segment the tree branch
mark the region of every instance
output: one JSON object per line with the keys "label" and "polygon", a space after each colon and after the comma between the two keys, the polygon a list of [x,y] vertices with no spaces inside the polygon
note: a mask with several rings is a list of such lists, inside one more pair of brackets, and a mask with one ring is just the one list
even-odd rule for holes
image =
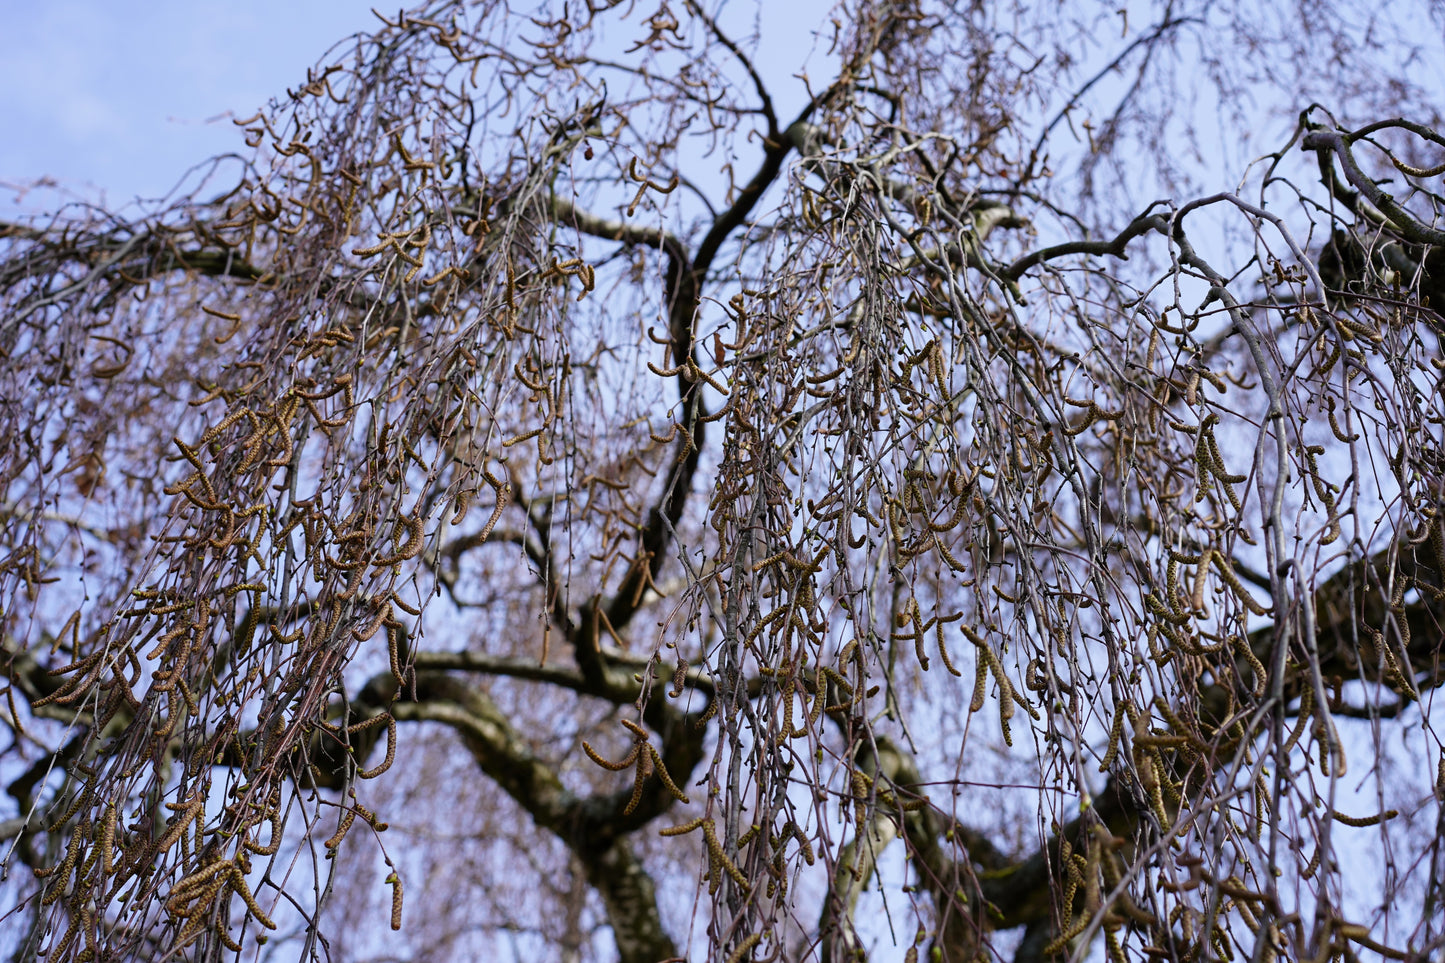
{"label": "tree branch", "polygon": [[447,674],[427,672],[417,673],[416,702],[398,702],[391,709],[398,720],[422,720],[442,723],[454,729],[479,767],[533,817],[537,825],[556,834],[581,862],[589,882],[601,895],[623,963],[651,963],[677,956],[676,945],[662,927],[653,880],[621,834],[599,835],[587,812],[589,802],[566,789],[554,771],[531,752],[522,736],[513,729],[503,713],[485,694]]}
{"label": "tree branch", "polygon": [[1168,219],[1161,215],[1151,214],[1147,211],[1137,217],[1114,238],[1106,241],[1081,241],[1067,242],[1034,251],[1019,258],[999,272],[999,276],[1008,281],[1017,281],[1025,272],[1043,262],[1060,257],[1081,254],[1094,256],[1107,255],[1127,260],[1127,245],[1133,239],[1151,231],[1168,234]]}
{"label": "tree branch", "polygon": [[1302,140],[1302,149],[1318,152],[1322,158],[1329,153],[1336,154],[1348,182],[1390,220],[1392,226],[1404,239],[1413,243],[1434,245],[1445,244],[1445,231],[1427,227],[1396,202],[1391,194],[1384,191],[1360,169],[1349,144],[1359,135],[1351,135],[1341,131],[1315,127]]}

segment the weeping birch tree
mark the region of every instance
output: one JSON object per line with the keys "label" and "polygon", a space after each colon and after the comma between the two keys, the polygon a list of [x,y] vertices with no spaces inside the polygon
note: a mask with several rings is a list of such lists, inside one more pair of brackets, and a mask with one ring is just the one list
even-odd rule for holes
{"label": "weeping birch tree", "polygon": [[335,48],[292,90],[237,126],[237,145],[164,202],[114,211],[80,204],[0,224],[0,667],[4,948],[18,959],[77,960],[873,960],[1419,960],[1445,954],[1441,619],[1445,615],[1444,140],[1431,104],[1440,24],[1423,8],[1292,10],[1178,0],[1129,7],[846,0],[779,46],[739,4],[575,2],[528,10],[489,0],[405,11]]}

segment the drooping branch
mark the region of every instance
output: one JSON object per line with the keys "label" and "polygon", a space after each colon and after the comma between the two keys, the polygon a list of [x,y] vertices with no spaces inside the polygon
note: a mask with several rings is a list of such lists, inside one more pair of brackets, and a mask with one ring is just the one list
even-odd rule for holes
{"label": "drooping branch", "polygon": [[[1121,856],[1140,851],[1137,841],[1156,831],[1145,794],[1127,770],[1111,773],[1103,789],[1089,797],[1086,812],[1064,826],[1039,849],[1021,858],[1010,858],[984,834],[945,819],[931,809],[904,813],[889,790],[906,790],[920,780],[915,762],[900,748],[880,738],[878,764],[870,750],[860,750],[859,770],[871,779],[880,799],[866,828],[845,847],[822,921],[826,940],[848,939],[844,924],[882,849],[903,831],[915,856],[921,884],[932,896],[941,927],[938,943],[944,959],[972,959],[957,952],[977,946],[985,928],[1030,928],[1031,936],[1020,948],[1019,961],[1056,959],[1042,952],[1057,937],[1058,897],[1065,889],[1066,853],[1086,851],[1100,832],[1124,844]],[[1315,591],[1318,671],[1327,679],[1378,682],[1400,694],[1404,703],[1419,699],[1418,689],[1445,685],[1441,643],[1445,606],[1440,577],[1445,561],[1421,553],[1441,540],[1425,532],[1417,549],[1406,542],[1340,569]],[[1271,663],[1276,643],[1273,626],[1258,629],[1249,639],[1250,658],[1240,658],[1231,684],[1201,688],[1194,710],[1177,704],[1172,712],[1190,728],[1168,735],[1206,748],[1218,768],[1251,743],[1258,733],[1232,734],[1247,717],[1259,684],[1257,668]],[[1312,698],[1309,666],[1293,660],[1281,688],[1288,702],[1284,716],[1339,714],[1343,706],[1318,705]],[[1160,757],[1181,773],[1190,769],[1184,756],[1165,751]],[[1402,601],[1411,590],[1420,594],[1415,602]],[[977,893],[972,905],[957,894]],[[980,903],[988,909],[982,916],[972,911]]]}

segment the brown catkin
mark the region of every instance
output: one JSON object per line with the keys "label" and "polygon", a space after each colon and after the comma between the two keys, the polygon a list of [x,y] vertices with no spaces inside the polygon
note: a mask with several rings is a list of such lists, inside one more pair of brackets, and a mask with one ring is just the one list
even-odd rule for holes
{"label": "brown catkin", "polygon": [[403,897],[403,884],[398,874],[394,870],[387,878],[386,882],[392,886],[392,894],[390,926],[393,931],[401,929]]}

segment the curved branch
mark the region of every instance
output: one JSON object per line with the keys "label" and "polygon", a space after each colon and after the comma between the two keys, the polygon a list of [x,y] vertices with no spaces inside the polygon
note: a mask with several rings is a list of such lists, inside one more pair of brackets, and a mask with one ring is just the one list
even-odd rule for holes
{"label": "curved branch", "polygon": [[676,945],[663,928],[653,880],[623,836],[597,834],[587,812],[591,800],[578,797],[564,786],[555,772],[534,754],[498,707],[483,693],[448,674],[426,672],[417,674],[416,702],[398,702],[391,709],[398,720],[422,720],[442,723],[454,729],[479,767],[533,817],[535,824],[554,833],[581,862],[588,880],[602,898],[623,963],[651,963],[677,956]]}
{"label": "curved branch", "polygon": [[1404,239],[1413,243],[1434,245],[1445,244],[1445,231],[1427,227],[1396,202],[1392,195],[1384,191],[1360,169],[1350,148],[1350,142],[1356,137],[1338,130],[1314,128],[1302,139],[1302,149],[1316,151],[1323,160],[1330,152],[1338,157],[1345,177],[1352,186],[1390,220],[1392,226]]}
{"label": "curved branch", "polygon": [[761,111],[768,123],[768,140],[777,140],[778,122],[771,98],[767,88],[749,56],[741,50],[737,44],[721,30],[720,26],[693,0],[688,0],[686,6],[690,12],[704,22],[718,42],[738,60],[747,73],[761,101]]}
{"label": "curved branch", "polygon": [[1025,272],[1043,262],[1061,257],[1079,254],[1090,255],[1107,255],[1127,260],[1127,246],[1130,241],[1151,231],[1168,234],[1168,219],[1163,216],[1146,212],[1137,217],[1114,238],[1106,241],[1077,241],[1061,243],[1026,254],[999,272],[1000,277],[1009,281],[1017,281]]}

